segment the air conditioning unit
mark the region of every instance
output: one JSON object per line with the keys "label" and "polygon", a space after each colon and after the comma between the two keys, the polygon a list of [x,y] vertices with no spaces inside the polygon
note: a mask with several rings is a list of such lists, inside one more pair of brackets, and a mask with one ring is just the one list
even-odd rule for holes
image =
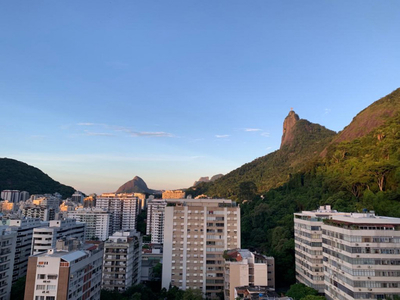
{"label": "air conditioning unit", "polygon": [[371,279],[371,277],[368,277],[368,279]]}

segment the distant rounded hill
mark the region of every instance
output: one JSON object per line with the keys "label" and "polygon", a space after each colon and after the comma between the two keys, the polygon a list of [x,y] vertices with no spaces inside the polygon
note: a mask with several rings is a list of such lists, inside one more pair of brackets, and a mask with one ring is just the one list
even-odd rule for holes
{"label": "distant rounded hill", "polygon": [[116,192],[117,193],[142,193],[151,194],[159,192],[148,188],[147,185],[143,179],[136,175],[133,179],[120,186]]}
{"label": "distant rounded hill", "polygon": [[69,197],[73,194],[75,190],[73,187],[62,184],[54,180],[39,169],[17,160],[6,158],[0,158],[0,191],[5,190],[17,190],[26,191],[32,194],[54,193],[57,192],[61,194],[65,198]]}

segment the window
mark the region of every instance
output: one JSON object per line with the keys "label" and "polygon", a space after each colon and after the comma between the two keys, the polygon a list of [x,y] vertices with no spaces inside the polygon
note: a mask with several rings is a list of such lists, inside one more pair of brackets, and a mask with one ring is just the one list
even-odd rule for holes
{"label": "window", "polygon": [[56,285],[47,285],[47,290],[56,290]]}
{"label": "window", "polygon": [[45,274],[38,274],[37,277],[37,279],[45,279]]}
{"label": "window", "polygon": [[45,290],[45,285],[37,285],[36,288],[36,290]]}
{"label": "window", "polygon": [[51,274],[50,276],[50,273],[47,277],[47,279],[57,279],[58,275],[54,274],[55,275]]}

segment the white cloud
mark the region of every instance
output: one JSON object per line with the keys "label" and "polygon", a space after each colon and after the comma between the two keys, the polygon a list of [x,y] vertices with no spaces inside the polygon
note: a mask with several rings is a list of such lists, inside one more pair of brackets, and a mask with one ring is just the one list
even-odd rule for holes
{"label": "white cloud", "polygon": [[325,115],[330,113],[331,111],[331,109],[325,108],[324,113]]}
{"label": "white cloud", "polygon": [[230,136],[231,135],[215,135],[216,138],[226,138]]}
{"label": "white cloud", "polygon": [[130,135],[134,137],[139,137],[143,136],[148,137],[172,137],[174,136],[170,133],[164,132],[130,132]]}
{"label": "white cloud", "polygon": [[91,136],[115,136],[115,135],[111,133],[97,132],[93,132],[85,131],[86,135]]}
{"label": "white cloud", "polygon": [[83,123],[79,123],[76,125],[81,126],[93,126],[98,125],[96,123],[82,122]]}
{"label": "white cloud", "polygon": [[260,136],[269,137],[270,135],[270,133],[268,132],[264,132],[260,134],[262,135]]}
{"label": "white cloud", "polygon": [[247,132],[253,132],[262,131],[262,129],[254,128],[245,128],[244,130]]}

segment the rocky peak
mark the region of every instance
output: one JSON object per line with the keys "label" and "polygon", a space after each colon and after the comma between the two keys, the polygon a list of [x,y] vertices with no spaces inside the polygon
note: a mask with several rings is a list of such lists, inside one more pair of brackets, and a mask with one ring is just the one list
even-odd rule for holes
{"label": "rocky peak", "polygon": [[151,191],[147,186],[143,179],[142,180],[139,176],[135,176],[133,179],[127,182],[120,187],[116,192],[117,193],[135,193],[133,192],[142,193],[150,193]]}
{"label": "rocky peak", "polygon": [[299,119],[299,117],[291,108],[291,110],[288,115],[285,119],[283,125],[283,132],[281,144],[280,148],[285,145],[290,143],[294,138],[294,129],[295,125]]}

